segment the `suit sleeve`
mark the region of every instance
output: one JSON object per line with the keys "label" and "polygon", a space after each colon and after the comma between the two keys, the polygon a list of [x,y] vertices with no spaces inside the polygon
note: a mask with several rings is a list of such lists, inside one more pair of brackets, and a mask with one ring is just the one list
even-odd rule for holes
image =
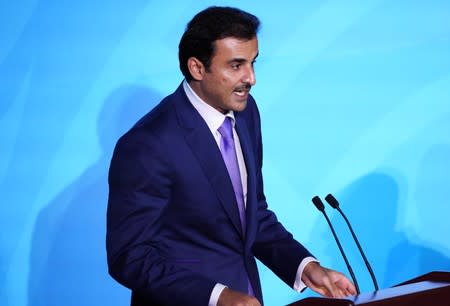
{"label": "suit sleeve", "polygon": [[109,273],[120,283],[129,288],[142,297],[160,305],[207,305],[212,290],[216,282],[177,266],[172,262],[167,262],[160,252],[160,231],[166,206],[170,204],[171,186],[171,166],[164,152],[160,141],[148,133],[142,133],[138,131],[124,136],[116,146],[111,163],[109,175],[109,193],[107,217],[107,249]]}
{"label": "suit sleeve", "polygon": [[256,144],[255,155],[257,174],[257,195],[258,207],[257,211],[258,225],[258,232],[252,249],[256,257],[270,269],[287,284],[291,287],[293,286],[296,278],[298,268],[302,260],[307,257],[313,256],[303,245],[294,239],[291,233],[286,230],[282,224],[278,221],[276,216],[268,207],[264,193],[262,171],[263,152],[259,113],[255,105],[253,116],[254,120],[253,130],[256,131],[255,142]]}

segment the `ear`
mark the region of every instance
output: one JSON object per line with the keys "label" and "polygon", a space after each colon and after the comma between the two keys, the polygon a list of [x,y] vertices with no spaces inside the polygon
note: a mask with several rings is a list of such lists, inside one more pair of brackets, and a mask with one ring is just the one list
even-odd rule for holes
{"label": "ear", "polygon": [[195,57],[191,57],[188,59],[187,66],[193,78],[198,81],[203,79],[204,74],[205,72],[205,68],[202,62],[196,58]]}

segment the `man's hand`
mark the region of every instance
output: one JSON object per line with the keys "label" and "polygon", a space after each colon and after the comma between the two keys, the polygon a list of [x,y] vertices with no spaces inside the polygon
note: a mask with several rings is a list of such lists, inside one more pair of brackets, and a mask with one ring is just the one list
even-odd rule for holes
{"label": "man's hand", "polygon": [[251,296],[232,290],[228,288],[225,288],[221,293],[218,300],[217,305],[218,306],[261,306],[261,305],[257,299]]}
{"label": "man's hand", "polygon": [[349,295],[356,295],[356,290],[354,284],[341,273],[326,268],[321,266],[316,262],[311,262],[306,265],[303,271],[302,277],[302,281],[311,289],[316,292],[324,296],[329,297],[342,298]]}

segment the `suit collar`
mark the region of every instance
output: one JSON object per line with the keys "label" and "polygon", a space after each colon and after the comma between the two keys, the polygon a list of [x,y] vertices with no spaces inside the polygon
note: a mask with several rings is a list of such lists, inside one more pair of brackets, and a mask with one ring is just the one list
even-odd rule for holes
{"label": "suit collar", "polygon": [[215,133],[223,123],[226,117],[231,117],[233,124],[233,128],[235,125],[235,119],[234,112],[230,111],[226,114],[221,113],[198,96],[185,79],[182,84],[184,91],[188,99],[197,111],[205,121],[212,133]]}

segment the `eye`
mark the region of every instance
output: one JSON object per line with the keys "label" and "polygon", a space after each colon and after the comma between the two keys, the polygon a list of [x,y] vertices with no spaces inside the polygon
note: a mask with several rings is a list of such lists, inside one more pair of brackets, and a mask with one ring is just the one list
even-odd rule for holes
{"label": "eye", "polygon": [[231,66],[232,69],[237,70],[241,67],[241,64],[239,63],[233,63]]}

